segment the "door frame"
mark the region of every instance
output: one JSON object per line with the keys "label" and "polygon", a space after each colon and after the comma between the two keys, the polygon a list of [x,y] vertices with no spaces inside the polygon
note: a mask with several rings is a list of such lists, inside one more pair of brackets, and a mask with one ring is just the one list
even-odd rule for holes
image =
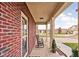
{"label": "door frame", "polygon": [[[28,18],[21,10],[21,57],[25,57],[27,56],[28,52],[28,41],[29,43],[28,38]],[[22,32],[23,32],[22,29],[22,17],[26,19],[27,21],[27,51],[24,56],[22,56],[22,37],[23,39]]]}

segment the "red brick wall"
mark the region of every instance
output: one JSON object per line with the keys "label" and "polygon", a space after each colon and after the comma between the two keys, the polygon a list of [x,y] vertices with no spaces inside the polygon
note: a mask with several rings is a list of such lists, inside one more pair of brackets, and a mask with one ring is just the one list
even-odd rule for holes
{"label": "red brick wall", "polygon": [[[24,6],[26,7],[22,9],[23,13],[24,11],[27,16],[29,20],[28,24],[29,22],[29,27],[28,25],[29,29],[28,27],[29,31],[29,35],[28,33],[29,37],[29,48],[28,46],[29,50],[29,53],[27,54],[30,54],[35,43],[36,35],[36,25],[34,20],[31,14],[30,15],[30,11],[27,10],[29,10],[27,6]],[[22,6],[22,5],[21,4],[21,6]],[[26,8],[26,9],[25,10],[25,8]]]}
{"label": "red brick wall", "polygon": [[35,23],[32,16],[29,11],[26,5],[24,4],[26,3],[0,3],[0,56],[19,56],[17,57],[21,56],[21,10],[26,14],[29,19],[29,55],[34,45],[35,40],[34,42],[35,34]]}
{"label": "red brick wall", "polygon": [[35,36],[36,30],[36,26],[33,20],[32,20],[30,21],[29,22],[29,31],[30,29],[29,34],[29,54],[30,54],[35,43],[36,35]]}

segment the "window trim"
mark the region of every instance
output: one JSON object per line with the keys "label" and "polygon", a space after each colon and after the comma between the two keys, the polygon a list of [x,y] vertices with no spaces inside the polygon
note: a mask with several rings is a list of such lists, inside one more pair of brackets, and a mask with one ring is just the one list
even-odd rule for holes
{"label": "window trim", "polygon": [[[28,41],[29,43],[28,38],[28,18],[21,10],[21,57],[25,57],[27,56],[28,52]],[[26,19],[27,21],[27,51],[24,56],[22,56],[22,39],[23,37],[22,32],[23,34],[22,27],[22,17]]]}

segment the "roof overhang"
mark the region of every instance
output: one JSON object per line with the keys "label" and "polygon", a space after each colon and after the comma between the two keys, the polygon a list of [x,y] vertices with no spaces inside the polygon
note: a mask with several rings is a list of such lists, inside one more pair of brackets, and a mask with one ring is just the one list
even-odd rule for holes
{"label": "roof overhang", "polygon": [[30,12],[32,15],[34,19],[37,24],[44,24],[48,22],[48,21],[52,19],[53,16],[54,20],[58,15],[66,9],[71,3],[72,2],[28,2],[26,3],[30,11]]}

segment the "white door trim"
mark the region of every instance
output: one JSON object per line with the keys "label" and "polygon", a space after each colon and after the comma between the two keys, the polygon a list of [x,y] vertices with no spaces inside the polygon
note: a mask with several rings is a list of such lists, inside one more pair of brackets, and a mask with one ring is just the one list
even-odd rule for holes
{"label": "white door trim", "polygon": [[[28,52],[28,19],[26,15],[25,17],[25,15],[21,10],[21,57],[25,57],[27,56]],[[22,56],[22,37],[23,39],[22,32],[22,17],[24,17],[27,21],[27,51],[24,56]]]}

